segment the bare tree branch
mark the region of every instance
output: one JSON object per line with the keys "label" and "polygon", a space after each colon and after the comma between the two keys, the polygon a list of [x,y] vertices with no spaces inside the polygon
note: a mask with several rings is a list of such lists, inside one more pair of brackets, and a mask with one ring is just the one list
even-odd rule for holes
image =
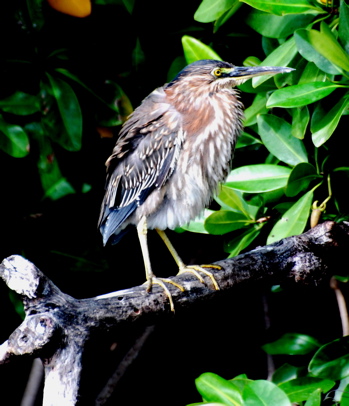
{"label": "bare tree branch", "polygon": [[[60,291],[45,275],[26,259],[16,255],[4,259],[0,267],[0,275],[10,288],[22,296],[26,314],[25,320],[0,347],[0,363],[8,362],[14,357],[21,355],[28,355],[42,358],[45,370],[44,406],[69,406],[78,404],[83,355],[85,346],[93,336],[100,334],[112,334],[136,324],[147,326],[155,324],[164,318],[174,317],[168,305],[168,299],[160,287],[154,286],[152,292],[147,293],[144,285],[93,298],[78,300]],[[326,222],[299,236],[287,238],[269,246],[261,247],[232,259],[216,262],[222,269],[211,269],[220,287],[219,292],[212,288],[210,278],[205,277],[206,286],[189,273],[171,278],[185,288],[184,292],[168,284],[174,300],[176,311],[181,312],[200,302],[226,293],[239,283],[249,283],[288,284],[292,283],[317,285],[324,280],[328,280],[336,270],[334,263],[340,263],[340,258],[345,256],[349,240],[349,223],[340,223]]]}

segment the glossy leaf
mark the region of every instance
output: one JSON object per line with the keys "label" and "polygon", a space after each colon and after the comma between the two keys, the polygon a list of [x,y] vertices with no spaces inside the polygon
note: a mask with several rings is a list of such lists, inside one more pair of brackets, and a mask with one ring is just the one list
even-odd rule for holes
{"label": "glossy leaf", "polygon": [[347,385],[346,385],[342,394],[340,401],[340,406],[349,406],[349,384]]}
{"label": "glossy leaf", "polygon": [[262,143],[259,138],[257,138],[245,132],[241,132],[243,133],[238,137],[235,149],[243,148],[247,146],[258,144],[262,145]]}
{"label": "glossy leaf", "polygon": [[346,52],[349,53],[349,7],[344,0],[340,0],[339,17],[339,30],[338,28],[339,39]]}
{"label": "glossy leaf", "polygon": [[243,198],[242,193],[229,187],[222,185],[221,190],[219,194],[215,200],[221,205],[223,209],[228,209],[237,212],[242,213],[248,218],[253,218],[250,214],[249,206]]}
{"label": "glossy leaf", "polygon": [[[324,54],[321,50],[321,45],[325,42],[324,46],[326,47],[331,46],[325,35],[315,30],[300,29],[295,32],[294,36],[299,53],[307,60],[310,62],[314,62],[317,67],[323,71],[330,74],[341,74],[341,69],[333,64]],[[321,41],[318,45],[317,41]]]}
{"label": "glossy leaf", "polygon": [[310,214],[310,210],[313,199],[313,192],[309,191],[304,195],[288,210],[284,214],[281,218],[275,225],[271,231],[269,235],[267,240],[267,244],[270,244],[283,238],[287,237],[301,234],[305,228]]}
{"label": "glossy leaf", "polygon": [[347,336],[335,340],[321,347],[314,355],[309,365],[309,370],[311,374],[317,377],[338,380],[343,378],[349,376],[349,354],[348,350],[349,344],[349,336]]}
{"label": "glossy leaf", "polygon": [[280,384],[280,383],[288,381],[297,377],[299,368],[295,366],[285,363],[274,372],[272,378],[272,382],[276,384]]}
{"label": "glossy leaf", "polygon": [[311,377],[301,377],[283,383],[278,386],[288,395],[288,396],[292,403],[298,403],[307,400],[312,394],[316,390],[320,390],[325,393],[329,391],[335,384],[335,382],[331,380]]}
{"label": "glossy leaf", "polygon": [[244,388],[243,395],[244,406],[263,406],[270,405],[287,406],[291,406],[290,401],[284,391],[283,391],[277,386],[271,382],[264,380],[257,380],[252,382]]}
{"label": "glossy leaf", "polygon": [[253,9],[248,15],[246,21],[248,25],[260,34],[265,37],[272,38],[285,38],[294,33],[295,29],[304,28],[313,20],[313,16],[309,14],[290,14],[282,16],[273,15],[259,10]]}
{"label": "glossy leaf", "polygon": [[308,163],[301,163],[294,167],[289,177],[286,189],[286,196],[292,197],[305,190],[309,185],[311,181],[317,178],[321,178],[321,176],[317,174],[316,170],[314,166]]}
{"label": "glossy leaf", "polygon": [[292,136],[291,129],[291,125],[281,118],[273,115],[266,114],[264,115],[259,115],[257,120],[258,124],[258,132],[264,144],[271,154],[272,154],[280,160],[291,165],[296,165],[299,163],[308,161],[306,150],[302,141]]}
{"label": "glossy leaf", "polygon": [[312,44],[317,51],[327,59],[335,65],[344,70],[349,72],[349,56],[338,42],[332,31],[326,23],[322,20],[320,27],[320,32],[311,29],[311,36]]}
{"label": "glossy leaf", "polygon": [[217,235],[222,235],[227,233],[244,227],[252,222],[251,218],[247,218],[244,214],[226,210],[221,210],[213,213],[206,219],[205,224],[205,228],[210,234]]}
{"label": "glossy leaf", "polygon": [[236,256],[243,250],[249,246],[256,237],[260,234],[263,224],[257,224],[252,227],[250,227],[246,230],[245,230],[235,238],[231,240],[225,245],[224,250],[229,253],[229,258]]}
{"label": "glossy leaf", "polygon": [[7,123],[0,115],[0,148],[8,154],[16,158],[20,158],[24,157],[28,155],[30,146],[29,139],[27,134],[22,127]]}
{"label": "glossy leaf", "polygon": [[238,390],[234,384],[217,375],[213,373],[204,373],[195,380],[196,387],[198,391],[202,397],[206,402],[216,402],[221,403],[227,406],[242,406],[242,401],[241,396]]}
{"label": "glossy leaf", "polygon": [[349,105],[349,97],[344,97],[337,102],[325,116],[318,117],[320,116],[313,115],[311,126],[312,135],[312,139],[315,146],[318,147],[325,143],[329,139],[336,129],[338,125],[340,119],[344,111]]}
{"label": "glossy leaf", "polygon": [[303,355],[317,350],[320,346],[318,341],[312,337],[304,334],[288,333],[285,334],[279,339],[271,343],[266,344],[262,346],[263,350],[272,355],[278,354],[299,355]]}
{"label": "glossy leaf", "polygon": [[81,149],[82,129],[82,115],[80,105],[74,91],[68,83],[58,78],[55,78],[47,73],[52,89],[54,97],[55,97],[65,130],[67,134],[67,138],[62,134],[58,141],[62,144],[62,146],[68,150],[77,151]]}
{"label": "glossy leaf", "polygon": [[72,186],[67,180],[66,178],[62,177],[60,179],[49,188],[46,191],[44,197],[47,197],[53,200],[57,200],[69,194],[74,194],[75,192],[74,188]]}
{"label": "glossy leaf", "polygon": [[327,75],[321,70],[312,62],[307,62],[307,63],[300,77],[298,84],[302,84],[312,82],[325,82],[327,78]]}
{"label": "glossy leaf", "polygon": [[8,112],[13,114],[22,115],[29,115],[40,111],[40,102],[38,97],[33,95],[28,94],[20,91],[18,91],[8,97],[0,100],[0,109],[5,112]]}
{"label": "glossy leaf", "polygon": [[283,166],[264,164],[259,164],[255,165],[251,165],[240,167],[232,171],[227,178],[226,185],[238,190],[251,193],[260,193],[275,190],[286,186],[291,169]]}
{"label": "glossy leaf", "polygon": [[205,209],[205,210],[202,216],[198,217],[190,222],[189,224],[181,226],[181,229],[192,232],[199,233],[208,234],[207,230],[205,228],[204,224],[207,217],[208,217],[215,212],[213,210]]}
{"label": "glossy leaf", "polygon": [[291,132],[292,136],[299,139],[303,139],[305,135],[306,131],[310,118],[309,110],[307,106],[292,109],[292,127]]}
{"label": "glossy leaf", "polygon": [[305,0],[271,0],[267,1],[263,0],[241,0],[256,9],[272,14],[280,15],[293,14],[304,14],[308,13],[313,14],[317,14],[326,13],[320,8],[312,5],[309,1]]}
{"label": "glossy leaf", "polygon": [[321,406],[321,389],[317,389],[311,394],[310,394],[304,406]]}
{"label": "glossy leaf", "polygon": [[[266,57],[264,61],[259,66],[279,66],[283,67],[287,66],[297,53],[297,48],[293,36],[289,40],[282,44]],[[271,77],[268,75],[264,75],[262,76],[254,77],[252,80],[252,86],[257,87]]]}
{"label": "glossy leaf", "polygon": [[221,26],[229,20],[238,10],[242,5],[243,4],[239,1],[235,1],[232,7],[229,9],[224,13],[215,21],[214,26],[214,32],[218,32],[217,31],[219,28]]}
{"label": "glossy leaf", "polygon": [[196,11],[194,15],[194,20],[204,23],[211,22],[216,20],[220,17],[228,10],[234,6],[234,4],[238,2],[237,0],[203,0]]}
{"label": "glossy leaf", "polygon": [[182,44],[186,61],[189,64],[198,60],[204,59],[208,59],[221,60],[218,54],[214,51],[208,46],[193,37],[186,35],[182,37]]}
{"label": "glossy leaf", "polygon": [[292,86],[285,88],[279,89],[274,92],[269,99],[267,103],[267,108],[278,107],[301,107],[315,102],[329,95],[337,88],[343,87],[343,86],[328,82],[314,82],[312,83],[306,83]]}
{"label": "glossy leaf", "polygon": [[264,93],[258,93],[255,97],[253,102],[249,107],[245,109],[244,113],[245,117],[244,120],[244,127],[249,126],[255,124],[257,121],[257,115],[260,114],[264,114],[268,112],[268,111],[266,107],[267,98],[267,94],[263,92]]}

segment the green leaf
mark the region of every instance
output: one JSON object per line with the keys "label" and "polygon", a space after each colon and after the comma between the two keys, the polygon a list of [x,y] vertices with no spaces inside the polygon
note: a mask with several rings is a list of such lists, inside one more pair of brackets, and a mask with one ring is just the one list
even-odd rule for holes
{"label": "green leaf", "polygon": [[26,156],[29,152],[30,147],[28,135],[21,126],[15,125],[7,123],[0,114],[0,149],[4,150],[8,154],[16,158],[21,158]]}
{"label": "green leaf", "polygon": [[243,133],[238,137],[235,149],[242,148],[252,145],[259,144],[261,145],[262,143],[259,139],[245,132],[241,132]]}
{"label": "green leaf", "polygon": [[238,10],[242,5],[243,4],[239,1],[235,1],[234,5],[224,13],[215,21],[214,26],[214,33],[216,33],[220,26],[221,26],[231,18]]}
{"label": "green leaf", "polygon": [[287,363],[285,363],[274,372],[272,378],[272,382],[276,384],[279,384],[290,380],[296,378],[299,370],[299,367],[294,366]]}
{"label": "green leaf", "polygon": [[235,257],[243,250],[249,246],[256,237],[260,234],[263,224],[257,224],[252,227],[250,227],[246,230],[230,241],[225,245],[224,250],[229,253],[229,258]]}
{"label": "green leaf", "polygon": [[243,198],[242,193],[224,185],[222,185],[221,190],[219,194],[215,200],[225,209],[231,210],[237,212],[242,213],[248,218],[252,219],[253,215],[251,216],[250,210],[249,206]]}
{"label": "green leaf", "polygon": [[337,102],[325,116],[320,116],[313,114],[311,125],[312,139],[315,146],[318,147],[325,143],[331,136],[334,132],[338,125],[340,119],[344,111],[349,105],[349,94],[347,94],[347,97],[344,97]]}
{"label": "green leaf", "polygon": [[243,395],[244,406],[268,406],[274,405],[281,406],[291,406],[290,401],[284,391],[271,382],[264,380],[257,380],[252,382],[244,388]]}
{"label": "green leaf", "polygon": [[69,194],[74,194],[75,192],[74,188],[71,185],[67,180],[66,178],[62,177],[58,180],[58,181],[45,191],[45,196],[43,196],[53,200],[57,200]]}
{"label": "green leaf", "polygon": [[339,30],[338,28],[339,39],[346,52],[349,53],[349,7],[344,0],[340,0],[339,17]]}
{"label": "green leaf", "polygon": [[182,230],[198,233],[208,234],[207,230],[205,228],[204,224],[206,219],[214,212],[213,210],[205,209],[205,210],[202,216],[200,216],[193,220],[188,224],[181,227]]}
{"label": "green leaf", "polygon": [[271,153],[280,160],[291,165],[296,165],[299,163],[308,161],[306,150],[302,141],[292,136],[291,129],[291,125],[281,118],[273,115],[264,114],[258,116],[258,132],[264,144],[269,151]]}
{"label": "green leaf", "polygon": [[240,394],[238,390],[234,384],[217,375],[213,373],[204,373],[195,380],[196,387],[198,391],[203,398],[207,402],[213,402],[222,403],[227,406],[242,406],[242,399]]}
{"label": "green leaf", "polygon": [[342,396],[340,400],[340,406],[349,406],[349,384],[345,386]]}
{"label": "green leaf", "polygon": [[72,151],[77,151],[81,149],[82,131],[82,115],[79,103],[74,91],[68,83],[58,78],[54,78],[50,74],[46,73],[51,85],[54,97],[55,97],[65,130],[67,134],[67,137],[62,136],[58,140],[65,149]]}
{"label": "green leaf", "polygon": [[304,107],[300,107],[292,109],[292,127],[291,132],[293,137],[300,139],[304,139],[305,134],[310,117],[309,110],[307,106],[302,106]]}
{"label": "green leaf", "polygon": [[276,90],[269,99],[267,103],[267,108],[278,107],[301,107],[311,103],[313,103],[327,96],[333,92],[336,88],[345,87],[343,86],[328,82],[314,82],[312,83],[308,83],[300,84]]}
{"label": "green leaf", "polygon": [[307,62],[307,63],[303,71],[299,80],[298,84],[302,84],[312,82],[325,82],[327,78],[327,75],[321,70],[312,62]]}
{"label": "green leaf", "polygon": [[[287,66],[297,53],[297,49],[293,35],[290,39],[281,45],[268,55],[265,59],[259,66]],[[265,75],[261,76],[252,78],[252,86],[255,88],[270,78],[270,75]]]}
{"label": "green leaf", "polygon": [[314,338],[308,335],[302,334],[290,333],[285,334],[279,339],[271,343],[266,344],[262,346],[263,350],[272,355],[280,354],[297,355],[303,355],[315,351],[320,347],[320,343]]}
{"label": "green leaf", "polygon": [[348,336],[335,340],[321,347],[314,355],[309,365],[309,372],[313,375],[317,377],[335,380],[338,380],[343,378],[349,376],[349,336]]}
{"label": "green leaf", "polygon": [[314,62],[317,67],[323,71],[330,74],[341,74],[341,69],[336,66],[326,57],[321,49],[317,43],[318,41],[326,47],[330,46],[329,42],[326,36],[318,31],[315,30],[299,29],[295,32],[294,36],[299,53],[307,60],[311,62]]}
{"label": "green leaf", "polygon": [[308,398],[304,406],[321,406],[321,389],[316,389]]}
{"label": "green leaf", "polygon": [[199,22],[206,23],[214,21],[221,17],[224,13],[235,5],[235,3],[238,3],[238,0],[203,0],[196,11],[194,15],[194,19]]}
{"label": "green leaf", "polygon": [[304,14],[308,13],[313,14],[319,14],[326,13],[321,8],[313,6],[309,1],[305,0],[267,0],[269,1],[261,0],[240,0],[255,8],[268,13],[282,16],[288,14]]}
{"label": "green leaf", "polygon": [[266,107],[267,98],[267,94],[268,93],[264,92],[262,93],[258,93],[255,97],[253,103],[249,107],[245,109],[244,114],[245,118],[244,119],[244,127],[249,126],[255,124],[257,121],[257,115],[267,113],[268,111]]}
{"label": "green leaf", "polygon": [[304,230],[306,226],[309,217],[311,205],[313,200],[313,192],[309,191],[304,195],[288,210],[284,214],[281,218],[275,225],[271,231],[269,235],[267,240],[267,244],[270,244],[283,238],[301,234]]}
{"label": "green leaf", "polygon": [[295,15],[291,14],[283,16],[279,16],[267,13],[259,10],[253,9],[248,15],[246,21],[248,25],[260,34],[265,37],[272,38],[285,38],[294,33],[295,29],[303,28],[307,27],[310,22],[312,21],[313,17],[312,15],[308,14]]}
{"label": "green leaf", "polygon": [[214,51],[208,46],[193,37],[186,35],[182,37],[182,44],[186,61],[189,64],[198,60],[204,59],[208,59],[221,60],[218,54]]}
{"label": "green leaf", "polygon": [[23,92],[18,91],[10,96],[4,99],[0,100],[0,109],[6,112],[19,115],[29,115],[40,111],[40,102],[38,97],[33,95],[28,94]]}
{"label": "green leaf", "polygon": [[251,193],[260,193],[275,190],[286,186],[289,175],[290,175],[291,169],[283,166],[264,164],[243,166],[232,171],[227,178],[226,185],[235,189]]}
{"label": "green leaf", "polygon": [[205,228],[210,234],[217,235],[222,235],[230,232],[244,227],[252,222],[251,218],[247,218],[244,214],[226,210],[221,210],[213,213],[206,219],[205,224]]}
{"label": "green leaf", "polygon": [[278,386],[287,394],[291,402],[298,403],[307,400],[312,394],[316,390],[320,390],[325,393],[329,391],[335,384],[335,382],[331,380],[311,377],[301,377],[283,383]]}
{"label": "green leaf", "polygon": [[314,166],[308,163],[301,163],[296,166],[293,169],[288,180],[285,195],[291,197],[295,196],[302,191],[304,191],[309,185],[311,181],[317,178],[323,178],[319,175],[318,175]]}

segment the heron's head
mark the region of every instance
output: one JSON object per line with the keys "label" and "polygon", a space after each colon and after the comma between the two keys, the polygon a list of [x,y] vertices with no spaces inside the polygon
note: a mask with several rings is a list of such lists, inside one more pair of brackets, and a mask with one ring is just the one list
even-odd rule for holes
{"label": "heron's head", "polygon": [[202,90],[212,91],[226,87],[230,88],[241,84],[247,80],[256,76],[267,75],[274,75],[280,73],[287,73],[292,71],[292,68],[282,67],[259,66],[245,67],[239,67],[227,62],[212,60],[199,60],[185,67],[166,87],[167,89],[172,88],[178,88],[180,92],[185,87],[189,90],[197,91]]}

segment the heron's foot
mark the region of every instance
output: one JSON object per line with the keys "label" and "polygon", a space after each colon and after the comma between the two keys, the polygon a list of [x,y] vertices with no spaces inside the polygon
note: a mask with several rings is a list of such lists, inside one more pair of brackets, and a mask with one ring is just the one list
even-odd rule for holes
{"label": "heron's foot", "polygon": [[214,287],[215,291],[220,289],[218,284],[212,272],[208,271],[204,268],[218,269],[218,270],[222,269],[220,266],[216,265],[191,265],[189,266],[184,266],[180,268],[178,275],[189,272],[190,273],[191,273],[197,277],[201,283],[205,284],[204,280],[200,274],[198,273],[200,272],[204,274],[210,278]]}
{"label": "heron's foot", "polygon": [[154,283],[160,286],[164,291],[169,300],[171,312],[175,312],[175,310],[172,296],[169,290],[166,285],[166,283],[173,285],[181,291],[184,292],[185,290],[183,286],[175,282],[170,279],[164,278],[151,277],[144,283],[149,286],[147,286],[147,292],[150,292]]}

